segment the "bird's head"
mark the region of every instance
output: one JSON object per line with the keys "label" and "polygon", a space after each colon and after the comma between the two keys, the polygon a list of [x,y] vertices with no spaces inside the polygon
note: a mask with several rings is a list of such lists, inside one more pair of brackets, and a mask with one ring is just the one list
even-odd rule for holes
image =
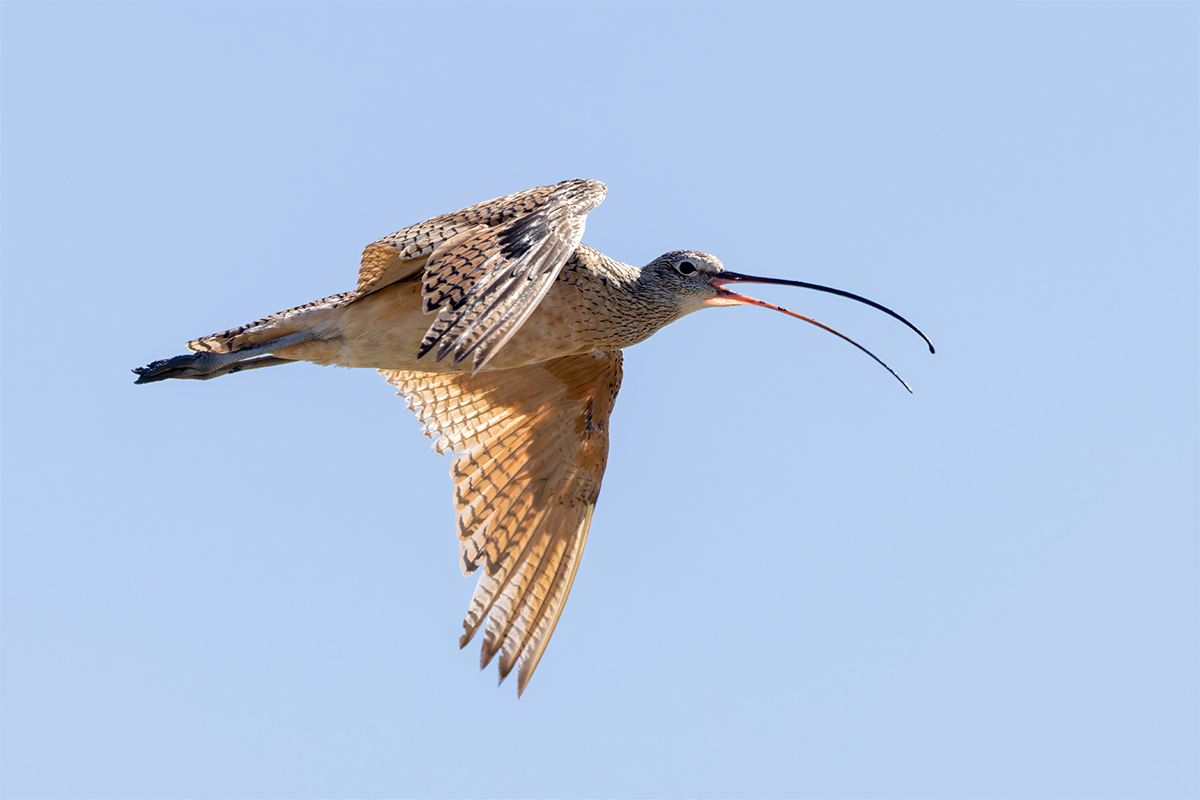
{"label": "bird's head", "polygon": [[800,281],[750,276],[726,270],[720,260],[711,255],[695,251],[680,250],[667,253],[657,258],[644,268],[643,275],[656,290],[669,296],[679,308],[677,318],[709,306],[750,305],[772,309],[808,322],[840,337],[866,353],[890,372],[907,388],[907,384],[876,356],[853,340],[830,327],[811,318],[776,305],[731,291],[724,287],[736,283],[756,283],[786,285],[831,293],[860,302],[880,310],[897,319],[921,336],[933,354],[934,347],[929,339],[913,324],[892,310],[856,294],[825,286]]}
{"label": "bird's head", "polygon": [[726,272],[720,260],[711,255],[695,251],[680,250],[667,253],[657,258],[644,268],[643,273],[648,278],[651,285],[676,299],[681,307],[681,316],[698,310],[708,305],[710,301],[718,296],[720,290],[711,281]]}

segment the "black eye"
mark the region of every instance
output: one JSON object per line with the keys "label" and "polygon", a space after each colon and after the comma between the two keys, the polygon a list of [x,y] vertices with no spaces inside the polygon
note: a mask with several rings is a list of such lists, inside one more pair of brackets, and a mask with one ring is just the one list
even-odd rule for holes
{"label": "black eye", "polygon": [[689,261],[682,261],[677,268],[681,274],[688,275],[695,273],[696,269],[695,265]]}

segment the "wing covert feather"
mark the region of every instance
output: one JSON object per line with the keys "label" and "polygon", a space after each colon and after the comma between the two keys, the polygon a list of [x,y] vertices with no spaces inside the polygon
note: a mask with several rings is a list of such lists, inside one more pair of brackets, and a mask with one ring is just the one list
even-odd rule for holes
{"label": "wing covert feather", "polygon": [[423,307],[426,313],[438,312],[418,351],[422,356],[436,348],[436,361],[451,355],[455,364],[473,356],[473,371],[479,371],[512,337],[536,307],[581,241],[587,214],[603,200],[607,189],[597,181],[574,180],[556,184],[546,198],[536,209],[497,225],[485,227],[430,256],[424,270]]}
{"label": "wing covert feather", "polygon": [[493,199],[413,225],[370,243],[363,251],[356,290],[343,302],[350,302],[401,280],[422,274],[424,312],[438,314],[420,349],[422,355],[438,345],[437,361],[453,352],[454,364],[474,355],[473,368],[478,371],[507,342],[534,309],[581,240],[586,215],[602,201],[607,190],[602,182],[577,179]]}
{"label": "wing covert feather", "polygon": [[[562,184],[537,187],[483,202],[409,226],[386,236],[367,246],[363,253],[355,296],[360,297],[406,277],[416,274],[424,265],[424,261],[446,242],[464,232],[481,227],[495,227],[536,210],[547,202]],[[593,181],[568,181],[567,183],[597,184],[603,197],[604,185]],[[399,267],[400,263],[407,263],[407,269]]]}

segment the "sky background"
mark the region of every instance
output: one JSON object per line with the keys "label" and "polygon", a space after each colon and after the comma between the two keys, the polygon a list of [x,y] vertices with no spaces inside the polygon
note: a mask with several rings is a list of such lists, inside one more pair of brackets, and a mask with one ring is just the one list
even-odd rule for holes
{"label": "sky background", "polygon": [[[0,571],[0,793],[6,798],[764,797],[995,798],[1179,798],[1200,796],[1200,13],[1197,3],[623,5],[8,4],[0,6],[0,184],[2,482]],[[456,645],[474,582],[459,573],[448,470],[393,390],[375,373],[296,365],[219,379],[134,387],[131,368],[183,352],[185,341],[352,287],[362,246],[396,229],[485,199],[576,176],[607,181],[609,197],[589,218],[585,242],[635,265],[678,247],[715,253],[732,270],[831,284],[896,308],[934,338],[937,356],[892,318],[843,299],[777,286],[751,291],[833,325],[876,352],[915,387],[913,396],[854,348],[808,325],[759,308],[722,309],[690,316],[628,352],[606,480],[572,596],[525,697]]]}

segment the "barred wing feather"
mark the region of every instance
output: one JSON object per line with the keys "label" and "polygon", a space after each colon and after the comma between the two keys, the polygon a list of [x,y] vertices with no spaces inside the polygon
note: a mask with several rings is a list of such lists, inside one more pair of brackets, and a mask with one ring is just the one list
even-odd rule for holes
{"label": "barred wing feather", "polygon": [[533,212],[552,201],[560,203],[564,194],[599,195],[592,207],[603,198],[606,188],[601,182],[577,179],[553,185],[537,187],[483,202],[409,226],[369,244],[362,256],[355,297],[360,297],[415,274],[435,251],[463,233],[479,229],[496,227]]}
{"label": "barred wing feather", "polygon": [[483,626],[482,667],[498,655],[501,681],[519,661],[518,694],[524,690],[550,638],[573,582],[602,480],[608,452],[608,421],[622,376],[620,351],[572,355],[537,365],[476,374],[381,371],[417,414],[438,451],[457,454],[452,469],[461,565],[466,575],[483,566],[468,612],[460,645],[465,646]]}
{"label": "barred wing feather", "polygon": [[438,312],[419,349],[420,356],[435,348],[438,362],[450,354],[456,364],[471,356],[473,371],[479,371],[512,337],[536,307],[581,242],[587,213],[602,201],[607,189],[600,182],[576,180],[557,185],[544,203],[534,211],[494,227],[480,228],[432,255],[425,268],[423,294],[425,312]]}

